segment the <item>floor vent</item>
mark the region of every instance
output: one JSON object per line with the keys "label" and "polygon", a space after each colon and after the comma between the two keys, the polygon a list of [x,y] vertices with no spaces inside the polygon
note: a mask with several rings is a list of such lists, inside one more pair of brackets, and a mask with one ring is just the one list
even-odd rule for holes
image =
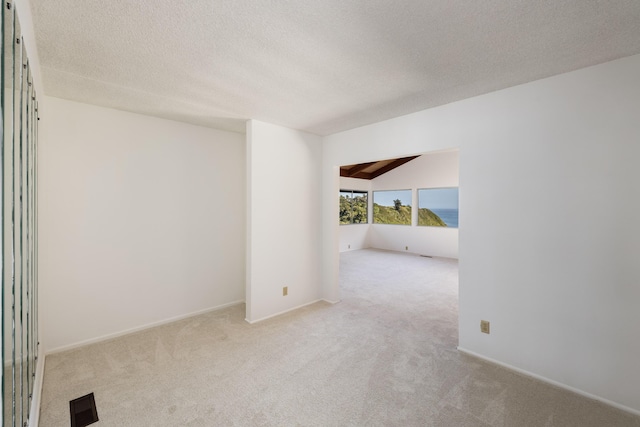
{"label": "floor vent", "polygon": [[70,401],[71,427],[85,427],[98,421],[98,417],[95,402],[94,393],[89,394]]}

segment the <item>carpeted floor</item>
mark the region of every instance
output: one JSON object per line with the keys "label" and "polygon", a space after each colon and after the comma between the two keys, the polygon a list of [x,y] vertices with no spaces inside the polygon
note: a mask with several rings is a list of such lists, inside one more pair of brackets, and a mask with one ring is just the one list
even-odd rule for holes
{"label": "carpeted floor", "polygon": [[373,250],[341,253],[340,277],[343,301],[337,304],[319,303],[251,326],[245,322],[243,304],[126,336],[47,357],[40,421],[42,427],[69,425],[69,400],[94,391],[100,421],[94,426],[522,426],[640,426],[640,418],[594,401],[457,352],[457,260],[418,257],[414,255]]}

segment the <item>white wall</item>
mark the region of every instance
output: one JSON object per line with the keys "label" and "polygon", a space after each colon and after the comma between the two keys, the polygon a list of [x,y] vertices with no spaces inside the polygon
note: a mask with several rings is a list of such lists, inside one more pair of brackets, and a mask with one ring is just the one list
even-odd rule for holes
{"label": "white wall", "polygon": [[[363,249],[371,246],[368,238],[369,234],[371,219],[371,180],[351,178],[347,177],[340,177],[340,189],[365,191],[369,192],[368,203],[368,224],[353,224],[343,225],[339,226],[340,238],[339,248],[340,252]],[[337,212],[336,219],[337,221]]]}
{"label": "white wall", "polygon": [[205,128],[47,97],[47,113],[40,122],[40,302],[45,350],[49,351],[109,336],[170,319],[244,300],[245,226],[245,154],[244,135]]}
{"label": "white wall", "polygon": [[459,183],[459,163],[457,150],[451,150],[443,152],[426,153],[415,159],[372,180],[372,191],[411,189],[412,193],[412,225],[371,224],[369,233],[370,245],[376,248],[414,253],[439,257],[458,258],[458,229],[434,227],[417,226],[418,206],[417,190],[423,188],[458,187]]}
{"label": "white wall", "polygon": [[[248,200],[247,237],[248,256],[247,263],[247,321],[254,322],[315,301],[320,298],[321,218],[321,185],[320,174],[322,154],[321,140],[318,136],[252,120],[247,123],[247,194]],[[288,286],[288,295],[283,297],[283,288]]]}
{"label": "white wall", "polygon": [[[460,149],[460,221],[459,242],[460,348],[557,382],[633,410],[640,411],[640,370],[636,367],[640,356],[640,263],[636,262],[640,247],[640,168],[636,165],[640,156],[640,56],[633,56],[326,137],[323,148],[323,281],[323,296],[332,301],[340,298],[337,278],[339,234],[335,220],[337,181],[337,166],[451,148]],[[491,336],[479,332],[480,319],[491,320]]]}

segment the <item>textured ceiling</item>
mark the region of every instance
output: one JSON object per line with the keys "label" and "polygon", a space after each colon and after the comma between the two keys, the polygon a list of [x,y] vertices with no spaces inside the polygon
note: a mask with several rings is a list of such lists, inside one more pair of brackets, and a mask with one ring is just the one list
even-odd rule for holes
{"label": "textured ceiling", "polygon": [[243,132],[245,120],[251,118],[325,135],[637,53],[640,53],[640,0],[485,0],[481,1],[439,0],[264,0],[31,0],[45,93],[52,96],[218,128]]}

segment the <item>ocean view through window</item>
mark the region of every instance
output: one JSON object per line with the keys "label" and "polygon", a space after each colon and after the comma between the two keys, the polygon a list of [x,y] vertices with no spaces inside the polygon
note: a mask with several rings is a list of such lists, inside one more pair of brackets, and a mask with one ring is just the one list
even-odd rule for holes
{"label": "ocean view through window", "polygon": [[459,192],[457,187],[445,188],[418,189],[418,203],[419,207],[418,216],[418,226],[436,226],[443,227],[458,228],[459,220],[459,201],[458,203]]}

